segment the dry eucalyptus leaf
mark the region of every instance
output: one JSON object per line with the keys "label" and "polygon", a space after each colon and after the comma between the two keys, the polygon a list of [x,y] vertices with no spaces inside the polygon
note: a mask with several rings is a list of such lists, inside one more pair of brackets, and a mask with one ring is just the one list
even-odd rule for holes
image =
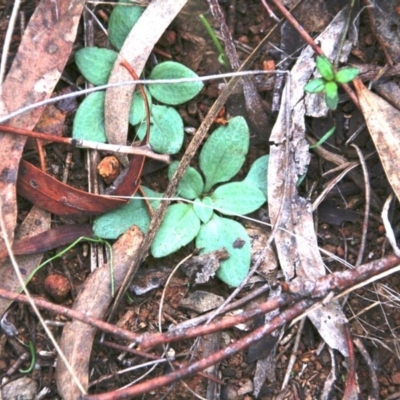
{"label": "dry eucalyptus leaf", "polygon": [[359,78],[354,80],[354,85],[358,95],[360,106],[364,116],[368,129],[373,140],[386,174],[388,180],[399,201],[400,199],[400,178],[398,170],[398,163],[396,160],[400,160],[400,133],[399,129],[400,123],[400,111],[394,107],[377,95],[368,90]]}
{"label": "dry eucalyptus leaf", "polygon": [[[269,197],[276,200],[268,204],[272,224],[279,222],[281,229],[277,231],[275,239],[278,256],[282,269],[287,280],[291,280],[295,276],[313,280],[325,274],[325,269],[318,247],[313,221],[311,204],[305,199],[298,195],[296,185],[300,175],[308,169],[309,155],[305,138],[305,124],[304,119],[307,108],[304,93],[304,87],[313,73],[315,66],[312,49],[308,46],[301,54],[291,72],[291,78],[289,82],[289,94],[285,89],[278,118],[271,135],[271,148],[268,172],[268,189]],[[331,303],[321,311],[309,313],[309,317],[329,346],[339,350],[347,357],[348,352],[342,326],[346,320],[344,314],[336,305]],[[341,36],[345,23],[345,14],[342,10],[326,29],[317,39],[328,58],[333,56],[335,47]],[[319,114],[319,110],[307,110]],[[288,119],[291,125],[285,124]]]}
{"label": "dry eucalyptus leaf", "polygon": [[[62,73],[71,52],[77,29],[84,4],[84,0],[58,0],[57,5],[51,0],[43,0],[37,7],[28,24],[13,63],[7,76],[0,88],[0,116],[5,117],[11,112],[28,105],[49,98]],[[15,186],[19,164],[26,137],[8,134],[0,134],[0,145],[2,152],[2,156],[0,160],[0,173],[2,177],[0,181],[0,195],[2,202],[1,212],[5,221],[7,233],[10,240],[13,238],[17,212]],[[14,126],[26,129],[32,129],[39,119],[44,108],[36,108],[9,121],[8,125]]]}
{"label": "dry eucalyptus leaf", "polygon": [[[188,0],[153,0],[139,19],[126,39],[114,65],[109,79],[109,83],[123,82],[134,79],[124,67],[120,65],[121,61],[126,60],[134,69],[137,75],[140,76],[150,54],[159,39]],[[118,87],[110,88],[106,91],[105,106],[105,124],[107,138],[109,143],[118,144],[126,144],[128,130],[129,114],[132,97],[135,87],[134,85],[127,85]]]}
{"label": "dry eucalyptus leaf", "polygon": [[[31,210],[21,225],[16,232],[16,239],[20,239],[37,235],[50,229],[51,223],[50,214],[46,211],[34,205]],[[1,288],[13,292],[17,291],[20,286],[20,283],[14,271],[14,268],[9,258],[1,263],[2,279]],[[38,254],[32,254],[15,257],[23,276],[27,278],[40,263],[44,254],[40,253]],[[0,317],[4,313],[12,302],[11,300],[1,298],[0,301]]]}
{"label": "dry eucalyptus leaf", "polygon": [[[91,349],[97,328],[76,320],[66,324],[61,337],[60,346],[66,357],[84,388],[88,389],[89,377],[89,365]],[[86,279],[83,290],[79,293],[72,308],[94,318],[102,319],[113,298],[111,292],[111,275],[109,266],[105,265],[97,269]],[[113,246],[114,265],[113,275],[115,290],[119,290],[124,278],[132,263],[137,251],[142,243],[143,235],[139,228],[134,226],[124,233]],[[56,366],[56,378],[58,390],[64,400],[75,400],[79,398],[80,392],[64,363],[58,358]]]}

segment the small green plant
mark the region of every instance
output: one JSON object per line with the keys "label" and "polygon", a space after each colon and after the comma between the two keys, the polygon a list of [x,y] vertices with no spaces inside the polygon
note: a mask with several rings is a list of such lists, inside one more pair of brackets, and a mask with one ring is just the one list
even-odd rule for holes
{"label": "small green plant", "polygon": [[[181,149],[184,137],[184,125],[180,114],[172,106],[186,102],[196,96],[203,87],[203,83],[199,81],[184,83],[163,85],[159,84],[151,84],[146,91],[150,107],[150,144],[155,151],[166,154],[175,154]],[[104,92],[95,92],[86,97],[77,110],[73,125],[73,138],[89,140],[106,143],[106,135],[104,123],[104,108],[105,96]],[[107,84],[112,69],[118,55],[115,51],[103,48],[93,47],[87,47],[77,51],[75,55],[75,62],[83,76],[90,82],[97,86]],[[132,28],[143,12],[143,8],[136,6],[116,6],[110,16],[109,29],[109,40],[116,49],[120,49]],[[199,77],[191,70],[178,62],[168,61],[158,64],[151,72],[149,78],[154,80],[163,79],[192,78]],[[137,135],[141,140],[145,135],[146,129],[144,100],[139,92],[135,92],[131,104],[129,122],[135,127]],[[165,105],[152,104],[153,98]]]}
{"label": "small green plant", "polygon": [[[204,254],[224,247],[231,257],[223,261],[216,275],[228,285],[238,286],[247,275],[251,260],[251,248],[250,239],[244,227],[238,222],[225,216],[248,214],[258,209],[267,199],[267,187],[266,176],[268,156],[263,156],[254,162],[244,181],[226,183],[236,175],[243,165],[249,146],[249,131],[245,121],[241,116],[230,119],[228,125],[217,128],[206,141],[199,156],[199,166],[202,174],[192,167],[188,168],[179,185],[177,195],[188,200],[174,203],[168,209],[164,219],[151,247],[151,252],[154,257],[163,257],[175,252],[195,239],[196,247]],[[148,228],[150,220],[145,203],[140,199],[133,199],[130,203],[96,218],[93,229],[97,236],[110,239],[115,239],[131,226],[136,225],[146,232]],[[154,192],[147,188],[143,188],[153,207],[157,207],[161,194]],[[178,166],[178,161],[170,164],[168,176],[172,177]]]}
{"label": "small green plant", "polygon": [[359,69],[352,67],[345,67],[335,72],[332,64],[325,56],[318,56],[316,59],[316,64],[318,72],[322,75],[322,78],[316,78],[311,80],[305,85],[304,90],[309,93],[319,93],[325,90],[325,99],[327,104],[330,109],[336,109],[339,97],[338,94],[338,84],[348,83],[354,79],[359,73]]}
{"label": "small green plant", "polygon": [[219,40],[207,19],[205,18],[203,14],[200,14],[199,17],[200,20],[207,31],[213,42],[219,54],[218,59],[219,63],[227,68],[231,67],[230,66],[229,61],[221,44]]}

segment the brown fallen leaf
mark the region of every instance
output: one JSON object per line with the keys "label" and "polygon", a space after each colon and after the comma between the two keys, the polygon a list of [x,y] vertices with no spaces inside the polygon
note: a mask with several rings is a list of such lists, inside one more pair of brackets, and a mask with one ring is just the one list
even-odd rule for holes
{"label": "brown fallen leaf", "polygon": [[364,116],[367,126],[376,148],[385,171],[388,180],[399,201],[400,199],[400,178],[398,170],[398,162],[400,158],[400,133],[399,129],[400,123],[400,111],[394,107],[377,95],[366,88],[360,79],[356,78],[353,82],[359,99],[360,106]]}
{"label": "brown fallen leaf", "polygon": [[[38,207],[34,206],[29,213],[23,222],[16,231],[15,237],[17,241],[34,236],[46,231],[50,228],[51,222],[50,216],[48,212]],[[0,264],[1,276],[1,288],[14,292],[20,287],[20,283],[17,277],[13,266],[10,260],[5,260]],[[40,263],[42,258],[42,254],[29,254],[31,255],[17,256],[16,259],[20,270],[24,277],[28,277]],[[1,297],[0,302],[0,316],[4,313],[13,301]]]}
{"label": "brown fallen leaf", "polygon": [[[0,88],[0,116],[4,117],[24,106],[49,98],[63,71],[72,49],[84,4],[84,0],[58,0],[57,4],[50,0],[43,0],[38,5],[28,24],[13,63],[7,76]],[[0,134],[0,146],[2,150],[2,156],[0,160],[0,194],[3,206],[0,211],[4,219],[8,237],[12,242],[16,221],[17,209],[15,188],[19,163],[26,138],[7,134]],[[39,119],[44,107],[34,109],[9,121],[9,125],[31,130]]]}
{"label": "brown fallen leaf", "polygon": [[[132,80],[132,78],[127,70],[120,64],[124,59],[135,69],[136,73],[140,76],[150,54],[159,39],[188,0],[153,0],[139,19],[126,39],[115,63],[109,79],[109,83],[122,82]],[[107,89],[105,100],[105,125],[107,138],[109,143],[118,144],[125,144],[127,139],[129,114],[131,99],[136,86],[133,85],[126,85]]]}
{"label": "brown fallen leaf", "polygon": [[35,204],[56,215],[97,215],[126,204],[126,200],[107,197],[91,194],[74,188],[61,182],[47,174],[43,173],[42,171],[26,161],[22,159],[17,187],[18,189],[18,194]]}
{"label": "brown fallen leaf", "polygon": [[[75,373],[85,389],[88,389],[89,373],[89,364],[91,349],[96,331],[96,328],[78,321],[68,322],[64,328],[60,342],[61,348],[71,365]],[[85,282],[84,287],[78,296],[74,304],[73,309],[84,313],[89,316],[102,319],[113,298],[111,294],[111,276],[109,266],[105,265],[95,270]],[[139,248],[143,239],[143,235],[139,228],[133,227],[121,236],[113,246],[114,264],[113,277],[116,291],[119,288],[134,258],[136,252]],[[64,400],[75,400],[79,398],[80,392],[70,374],[62,361],[58,358],[56,366],[56,376],[58,391]]]}
{"label": "brown fallen leaf", "polygon": [[[91,224],[73,224],[71,225],[64,225],[51,229],[49,229],[44,232],[17,240],[13,244],[12,249],[14,255],[22,255],[33,254],[48,251],[58,247],[73,243],[76,240],[81,237],[93,237],[93,233]],[[0,251],[0,260],[8,256],[7,250]]]}

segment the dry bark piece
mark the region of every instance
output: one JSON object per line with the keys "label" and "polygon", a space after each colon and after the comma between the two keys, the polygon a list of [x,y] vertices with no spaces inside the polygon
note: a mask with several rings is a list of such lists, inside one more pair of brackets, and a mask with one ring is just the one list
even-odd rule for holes
{"label": "dry bark piece", "polygon": [[398,0],[375,0],[372,7],[367,8],[371,23],[371,27],[375,34],[382,49],[386,53],[387,61],[391,64],[397,64],[400,60],[400,44],[398,38],[398,27],[400,23],[400,17],[398,11]]}
{"label": "dry bark piece", "polygon": [[129,289],[136,295],[139,296],[144,294],[165,284],[168,278],[171,273],[171,269],[166,267],[162,267],[160,268],[153,268],[140,270],[136,275]]}
{"label": "dry bark piece", "polygon": [[223,296],[219,296],[209,292],[198,290],[190,294],[182,299],[179,305],[182,308],[188,309],[199,313],[203,313],[216,308],[223,304],[224,300]]}
{"label": "dry bark piece", "polygon": [[[271,221],[273,225],[279,223],[279,228],[276,233],[275,240],[278,257],[286,279],[290,280],[295,276],[307,279],[314,280],[325,274],[324,264],[318,249],[318,245],[314,228],[311,203],[298,195],[296,186],[299,176],[303,175],[307,170],[310,155],[305,137],[305,124],[304,119],[307,105],[304,96],[304,86],[310,78],[315,67],[312,48],[307,47],[301,54],[291,72],[291,79],[289,83],[289,92],[285,90],[280,111],[270,139],[275,144],[271,146],[268,173],[268,195],[275,200],[268,204]],[[337,303],[330,303],[324,308],[310,313],[309,317],[325,341],[332,347],[340,351],[347,357],[347,347],[342,328],[345,317]],[[342,11],[331,23],[318,40],[325,54],[331,58],[345,23],[345,16]],[[288,127],[286,121],[291,122]]]}
{"label": "dry bark piece", "polygon": [[369,131],[373,140],[383,166],[388,180],[398,199],[400,199],[400,177],[398,171],[398,161],[400,157],[400,134],[399,130],[400,122],[400,111],[395,108],[380,97],[367,89],[363,84],[360,79],[354,79],[354,84],[359,100],[360,105]]}
{"label": "dry bark piece", "polygon": [[38,385],[35,380],[34,380],[26,376],[13,381],[12,381],[7,384],[5,384],[1,391],[2,400],[27,399],[32,399],[36,398],[38,389]]}
{"label": "dry bark piece", "polygon": [[105,197],[88,193],[74,188],[61,182],[47,174],[22,159],[18,182],[18,194],[35,204],[57,215],[97,215],[118,207],[126,203],[126,200]]}
{"label": "dry bark piece", "polygon": [[[0,89],[0,116],[4,117],[13,111],[36,102],[49,98],[63,71],[72,49],[84,4],[84,0],[59,0],[56,5],[52,0],[43,0],[37,7],[27,26],[16,56],[9,72]],[[0,145],[3,156],[0,160],[0,195],[2,202],[1,212],[4,218],[8,237],[12,242],[17,215],[16,200],[16,184],[18,167],[26,138],[7,134],[0,134]],[[43,111],[43,107],[34,109],[9,121],[9,125],[32,130]]]}
{"label": "dry bark piece", "polygon": [[[64,327],[60,343],[61,348],[71,365],[84,388],[88,389],[90,351],[93,342],[96,329],[88,325],[78,321],[74,321],[69,323]],[[84,287],[76,299],[73,309],[82,312],[91,317],[102,319],[113,298],[111,292],[111,276],[109,266],[105,265],[95,270],[85,282]],[[113,245],[114,263],[113,277],[116,291],[118,290],[131,264],[136,252],[140,246],[143,238],[143,234],[138,227],[132,227],[119,238],[117,242]],[[58,358],[56,366],[56,380],[59,393],[64,400],[75,400],[79,398],[80,392],[70,374],[62,361]]]}
{"label": "dry bark piece", "polygon": [[197,284],[202,284],[208,282],[215,274],[217,270],[220,266],[220,262],[225,259],[229,258],[229,253],[224,249],[220,249],[209,253],[200,255],[194,256],[190,258],[182,265],[181,269],[189,279],[193,281]]}
{"label": "dry bark piece", "polygon": [[[243,92],[246,104],[246,110],[248,114],[249,122],[251,127],[260,138],[267,139],[269,124],[266,112],[264,110],[262,104],[262,100],[256,89],[256,88],[250,77],[243,77],[242,81],[243,83]],[[240,61],[234,45],[232,37],[219,4],[216,0],[208,0],[210,7],[210,9],[215,19],[218,21],[221,32],[222,38],[223,39],[228,57],[233,70],[238,70],[240,66]]]}

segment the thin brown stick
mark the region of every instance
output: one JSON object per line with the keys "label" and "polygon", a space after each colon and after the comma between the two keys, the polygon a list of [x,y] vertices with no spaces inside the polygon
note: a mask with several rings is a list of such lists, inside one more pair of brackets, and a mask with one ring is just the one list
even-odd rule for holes
{"label": "thin brown stick", "polygon": [[[266,134],[266,128],[268,125],[268,118],[263,108],[261,99],[252,80],[248,77],[243,77],[242,84],[243,82],[243,92],[245,99],[246,108],[250,125],[260,137]],[[210,10],[213,16],[218,23],[220,30],[222,39],[225,45],[225,50],[228,58],[233,70],[237,70],[240,66],[240,61],[234,44],[233,39],[226,22],[225,17],[217,0],[208,0]]]}
{"label": "thin brown stick", "polygon": [[[116,343],[105,341],[98,344],[103,345],[108,347],[116,349],[121,351],[126,352],[145,358],[153,360],[163,360],[159,356],[135,349],[125,346],[120,345]],[[198,375],[222,385],[224,384],[224,382],[207,373],[199,372]],[[174,361],[171,363],[179,368],[183,368],[183,364],[177,361]]]}
{"label": "thin brown stick", "polygon": [[[349,290],[366,281],[383,273],[390,273],[397,270],[396,266],[400,265],[400,257],[393,255],[360,266],[356,269],[337,272],[321,277],[316,282],[297,279],[289,283],[281,283],[284,292],[279,298],[272,299],[250,310],[232,317],[225,317],[221,321],[205,326],[195,328],[183,329],[179,328],[162,334],[158,333],[150,334],[138,334],[118,327],[96,319],[62,306],[53,304],[43,300],[34,298],[33,302],[39,307],[89,324],[96,327],[105,332],[136,343],[144,347],[151,347],[157,344],[183,340],[210,333],[233,326],[280,307],[286,306],[295,300],[310,296],[315,302],[319,299],[323,298],[332,291],[345,293]],[[26,296],[0,289],[0,297],[23,303],[29,305],[29,300]]]}
{"label": "thin brown stick", "polygon": [[349,324],[345,323],[343,326],[345,336],[349,354],[349,356],[347,360],[348,370],[343,398],[343,400],[351,400],[357,398],[357,388],[356,375],[355,356],[354,347],[351,333]]}
{"label": "thin brown stick", "polygon": [[88,395],[82,396],[82,400],[112,400],[127,399],[145,393],[149,392],[182,379],[202,370],[223,360],[235,354],[269,334],[300,314],[306,308],[312,303],[308,300],[303,300],[281,313],[268,324],[264,325],[230,345],[214,353],[210,356],[202,359],[188,366],[175,371],[169,374],[155,378],[133,386],[129,388],[102,394]]}
{"label": "thin brown stick", "polygon": [[150,158],[164,162],[168,164],[171,162],[169,156],[155,153],[147,145],[138,147],[107,144],[78,139],[62,137],[28,130],[4,125],[0,125],[0,132],[5,132],[31,137],[37,139],[46,140],[59,143],[68,144],[73,146],[119,153],[142,155]]}
{"label": "thin brown stick", "polygon": [[[105,332],[129,341],[134,341],[138,335],[133,332],[120,328],[119,327],[91,317],[83,313],[81,313],[63,306],[54,304],[38,298],[33,297],[32,300],[37,307],[41,309],[45,309],[68,318],[83,322],[95,327]],[[29,299],[24,295],[8,291],[4,289],[0,289],[0,297],[26,304],[30,304]]]}
{"label": "thin brown stick", "polygon": [[369,395],[369,399],[372,400],[378,400],[379,398],[379,383],[374,366],[373,367],[373,362],[364,345],[361,340],[362,339],[356,338],[354,338],[353,342],[364,359],[368,367],[372,388],[371,392]]}
{"label": "thin brown stick", "polygon": [[365,193],[365,206],[363,223],[362,236],[360,247],[357,259],[355,266],[357,267],[362,264],[363,256],[365,251],[366,243],[368,228],[368,224],[370,211],[370,207],[371,193],[370,186],[369,175],[364,156],[358,146],[352,143],[352,147],[354,147],[358,155],[361,164],[364,177]]}
{"label": "thin brown stick", "polygon": [[272,10],[268,4],[266,0],[262,0],[262,3],[265,9],[270,17],[271,18],[278,22],[279,22],[279,19]]}
{"label": "thin brown stick", "polygon": [[42,142],[40,140],[36,139],[35,141],[37,149],[38,155],[39,155],[40,167],[43,172],[46,172],[46,167],[45,156]]}

